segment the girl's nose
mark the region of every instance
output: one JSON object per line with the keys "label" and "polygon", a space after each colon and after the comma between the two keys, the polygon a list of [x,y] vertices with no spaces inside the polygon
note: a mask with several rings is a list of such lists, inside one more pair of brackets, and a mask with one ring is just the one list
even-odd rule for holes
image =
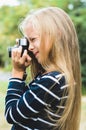
{"label": "girl's nose", "polygon": [[32,51],[34,48],[34,46],[30,43],[29,42],[29,46],[28,50]]}

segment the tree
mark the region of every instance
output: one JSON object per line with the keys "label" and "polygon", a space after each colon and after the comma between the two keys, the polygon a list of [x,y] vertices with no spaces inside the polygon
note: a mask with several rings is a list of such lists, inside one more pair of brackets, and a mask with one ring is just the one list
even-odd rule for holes
{"label": "tree", "polygon": [[21,36],[20,31],[19,33],[18,26],[20,21],[27,12],[29,9],[26,8],[28,8],[26,5],[24,10],[21,8],[23,8],[22,6],[14,7],[2,6],[4,7],[0,8],[0,28],[1,26],[0,31],[0,66],[4,66],[8,63],[7,62],[9,63],[10,61],[8,57],[7,50],[8,46],[10,46],[11,44],[11,46],[15,44],[15,39]]}
{"label": "tree", "polygon": [[[81,2],[80,0],[76,0],[75,2],[74,0],[73,7],[73,11],[72,9],[70,13],[69,11],[69,13],[75,25],[77,32],[80,46],[80,50],[81,62],[81,68],[82,80],[83,86],[86,86],[86,22],[85,24],[86,18],[86,0],[85,2]],[[78,1],[78,3],[76,2]]]}

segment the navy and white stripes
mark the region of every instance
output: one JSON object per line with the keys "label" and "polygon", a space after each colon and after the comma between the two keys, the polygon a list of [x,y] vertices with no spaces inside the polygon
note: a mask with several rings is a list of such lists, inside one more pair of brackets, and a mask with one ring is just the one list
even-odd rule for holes
{"label": "navy and white stripes", "polygon": [[[68,96],[66,95],[63,96],[64,90],[70,85],[66,85],[65,82],[64,74],[59,73],[55,71],[44,75],[39,75],[30,83],[28,87],[25,86],[25,82],[19,79],[12,78],[10,79],[7,93],[5,101],[5,114],[6,118],[9,123],[13,124],[16,129],[17,130],[19,130],[19,128],[22,130],[47,130],[52,129],[53,126],[55,126],[55,122],[51,121],[48,117],[47,115],[53,116],[53,118],[58,119],[62,116],[62,112],[65,108],[65,106],[60,104],[63,99],[65,103],[66,99],[67,101]],[[56,114],[55,112],[59,109],[61,110],[60,113]],[[54,113],[53,111],[54,109]],[[49,108],[51,109],[48,109]]]}

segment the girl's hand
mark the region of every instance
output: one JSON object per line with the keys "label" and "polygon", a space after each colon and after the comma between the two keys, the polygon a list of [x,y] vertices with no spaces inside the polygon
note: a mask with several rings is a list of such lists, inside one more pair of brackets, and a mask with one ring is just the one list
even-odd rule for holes
{"label": "girl's hand", "polygon": [[12,77],[17,78],[23,78],[23,75],[25,70],[31,63],[31,57],[27,54],[27,50],[26,49],[21,57],[22,47],[21,46],[18,48],[16,48],[12,50],[12,60],[13,68],[12,73]]}

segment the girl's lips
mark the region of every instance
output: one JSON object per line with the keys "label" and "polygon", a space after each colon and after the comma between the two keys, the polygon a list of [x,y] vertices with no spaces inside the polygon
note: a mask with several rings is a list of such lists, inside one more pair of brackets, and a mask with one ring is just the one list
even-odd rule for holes
{"label": "girl's lips", "polygon": [[34,54],[36,58],[39,52],[35,52]]}

